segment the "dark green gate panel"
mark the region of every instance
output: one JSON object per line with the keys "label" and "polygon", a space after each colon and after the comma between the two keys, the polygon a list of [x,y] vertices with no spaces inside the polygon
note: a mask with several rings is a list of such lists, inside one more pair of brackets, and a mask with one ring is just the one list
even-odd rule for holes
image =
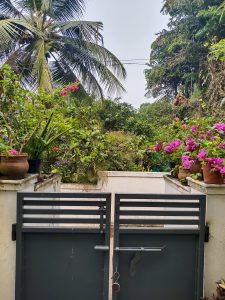
{"label": "dark green gate panel", "polygon": [[108,300],[109,256],[109,251],[96,251],[96,246],[102,246],[109,249],[110,233],[111,203],[111,194],[94,193],[19,193],[17,202],[16,251],[16,300]]}
{"label": "dark green gate panel", "polygon": [[113,300],[201,300],[203,295],[204,240],[205,230],[205,215],[206,197],[203,195],[189,195],[147,194],[117,194],[115,198],[115,211],[114,254],[113,259],[114,263],[113,276]]}
{"label": "dark green gate panel", "polygon": [[88,300],[93,299],[98,300],[102,298],[104,271],[104,253],[94,250],[95,245],[99,245],[104,244],[104,235],[94,234],[65,234],[51,233],[47,234],[43,233],[26,233],[24,236],[24,251],[25,263],[23,272],[25,285],[22,294],[22,300]]}
{"label": "dark green gate panel", "polygon": [[118,294],[118,300],[166,300],[195,300],[196,271],[195,267],[197,262],[197,253],[198,237],[189,235],[161,235],[137,234],[125,235],[121,234],[120,239],[120,247],[166,247],[162,252],[144,252],[140,253],[130,252],[119,252],[118,257],[118,268],[120,275],[120,280],[121,290]]}

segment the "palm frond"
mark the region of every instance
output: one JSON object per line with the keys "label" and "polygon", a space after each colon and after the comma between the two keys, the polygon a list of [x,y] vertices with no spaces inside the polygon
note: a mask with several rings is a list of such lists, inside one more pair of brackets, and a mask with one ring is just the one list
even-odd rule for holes
{"label": "palm frond", "polygon": [[13,19],[10,18],[6,19],[1,19],[0,22],[0,38],[1,42],[0,51],[5,51],[5,46],[12,42],[14,40],[18,40],[22,33],[23,33],[27,30],[34,34],[35,34],[41,37],[43,36],[42,32],[30,24],[24,19]]}
{"label": "palm frond", "polygon": [[[85,0],[52,0],[52,6],[53,16],[58,20],[64,21],[74,19],[74,18],[82,16],[85,8]],[[46,0],[41,0],[44,1]]]}
{"label": "palm frond", "polygon": [[20,11],[15,7],[11,0],[0,0],[0,10],[1,14],[3,14],[9,17],[18,17],[22,15]]}
{"label": "palm frond", "polygon": [[[65,44],[61,46],[60,57],[73,67],[73,72],[77,72],[77,75],[80,79],[82,84],[90,89],[90,92],[96,93],[96,85],[102,85],[107,92],[111,94],[116,91],[120,93],[125,90],[124,89],[121,83],[113,73],[113,71],[108,68],[104,60],[99,60],[99,57],[93,55],[93,52],[90,52],[86,44],[87,43],[82,42],[82,48],[80,43],[71,42],[71,44]],[[125,71],[123,66],[121,70],[121,62],[119,68],[117,65],[113,67],[121,71],[120,73],[125,75]],[[98,90],[97,90],[99,95],[99,88]],[[102,95],[102,89],[100,93]]]}
{"label": "palm frond", "polygon": [[78,79],[74,73],[71,69],[69,64],[64,60],[62,58],[58,57],[58,58],[51,62],[50,64],[50,68],[52,72],[52,76],[54,84],[57,86],[63,85],[67,84],[71,82],[76,82]]}
{"label": "palm frond", "polygon": [[56,28],[65,36],[75,39],[79,38],[79,39],[97,43],[99,42],[103,45],[103,37],[100,32],[103,28],[103,26],[102,22],[82,21],[70,21],[66,22],[63,22],[55,24],[52,29]]}
{"label": "palm frond", "polygon": [[35,11],[44,12],[46,13],[54,19],[63,21],[70,20],[83,15],[83,13],[85,6],[85,0],[16,0],[18,6],[23,7],[24,10],[28,12],[31,11]]}
{"label": "palm frond", "polygon": [[12,19],[3,19],[1,20],[0,21],[0,38],[1,42],[0,51],[4,51],[6,45],[8,45],[12,40],[17,38],[20,36],[20,32],[18,26],[14,23]]}

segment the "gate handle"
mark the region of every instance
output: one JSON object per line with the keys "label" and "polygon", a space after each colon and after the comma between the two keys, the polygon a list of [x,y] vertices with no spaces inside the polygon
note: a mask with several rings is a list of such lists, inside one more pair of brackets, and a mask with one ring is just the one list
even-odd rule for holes
{"label": "gate handle", "polygon": [[109,246],[101,245],[96,245],[95,247],[94,245],[94,250],[99,251],[109,251]]}
{"label": "gate handle", "polygon": [[161,252],[165,250],[166,246],[161,246],[163,247],[116,247],[115,250],[117,252]]}

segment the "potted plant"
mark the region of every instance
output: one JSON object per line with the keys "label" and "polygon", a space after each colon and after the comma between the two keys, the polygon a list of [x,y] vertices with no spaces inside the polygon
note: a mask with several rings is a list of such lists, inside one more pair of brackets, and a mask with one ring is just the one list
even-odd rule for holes
{"label": "potted plant", "polygon": [[[225,144],[224,140],[225,136],[225,124],[219,123],[214,125],[213,129],[211,131],[207,131],[204,138],[201,143],[201,148],[198,155],[199,160],[202,162],[203,168],[203,172],[204,182],[208,184],[221,184],[224,182],[225,168]],[[220,129],[223,128],[223,130]]]}
{"label": "potted plant", "polygon": [[41,171],[41,166],[43,155],[51,146],[54,142],[64,134],[70,130],[72,128],[66,128],[68,129],[61,130],[53,124],[53,112],[48,119],[40,122],[33,131],[31,135],[25,142],[23,146],[23,149],[28,153],[29,157],[28,161],[29,163],[29,173],[38,173],[38,175]]}
{"label": "potted plant", "polygon": [[27,153],[24,153],[13,148],[13,140],[8,138],[7,133],[8,132],[2,129],[0,133],[0,171],[1,175],[5,176],[10,179],[23,179],[27,173],[29,167],[27,159],[28,157]]}

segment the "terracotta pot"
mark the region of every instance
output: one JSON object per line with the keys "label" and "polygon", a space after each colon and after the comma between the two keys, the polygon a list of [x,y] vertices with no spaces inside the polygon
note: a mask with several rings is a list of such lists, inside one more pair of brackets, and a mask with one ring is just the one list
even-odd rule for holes
{"label": "terracotta pot", "polygon": [[179,168],[178,179],[181,180],[186,180],[186,178],[190,176],[190,171],[188,170],[183,169],[183,167],[181,167]]}
{"label": "terracotta pot", "polygon": [[211,171],[211,168],[209,164],[204,164],[202,168],[203,168],[203,171],[204,183],[209,184],[223,184],[223,180],[222,176],[219,171]]}
{"label": "terracotta pot", "polygon": [[21,154],[10,156],[1,155],[0,159],[0,173],[4,176],[8,177],[10,179],[23,179],[27,173],[29,168],[29,165],[27,160],[28,158],[28,154],[24,153],[21,153]]}
{"label": "terracotta pot", "polygon": [[197,160],[191,165],[190,169],[190,173],[193,174],[203,173],[202,172],[202,167],[201,163]]}

